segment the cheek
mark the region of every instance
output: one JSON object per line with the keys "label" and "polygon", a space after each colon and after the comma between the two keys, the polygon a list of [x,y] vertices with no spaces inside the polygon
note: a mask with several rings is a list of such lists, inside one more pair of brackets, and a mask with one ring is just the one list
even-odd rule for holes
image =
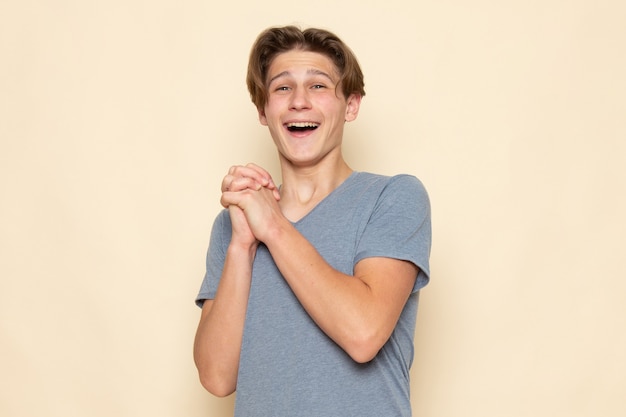
{"label": "cheek", "polygon": [[345,112],[346,107],[347,103],[341,99],[337,98],[333,93],[329,92],[329,94],[319,95],[317,102],[319,106],[323,106],[328,111],[332,113],[341,113]]}
{"label": "cheek", "polygon": [[266,116],[266,119],[270,120],[275,117],[279,117],[280,111],[278,111],[284,107],[284,100],[280,100],[280,98],[273,98],[268,100],[264,108],[264,112]]}

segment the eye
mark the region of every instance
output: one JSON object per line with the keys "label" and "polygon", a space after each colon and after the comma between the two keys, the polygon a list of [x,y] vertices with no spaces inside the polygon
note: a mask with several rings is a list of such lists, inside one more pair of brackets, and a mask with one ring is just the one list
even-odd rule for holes
{"label": "eye", "polygon": [[289,89],[289,87],[285,86],[280,86],[276,88],[275,91],[288,91]]}
{"label": "eye", "polygon": [[311,87],[314,89],[321,89],[325,88],[325,85],[319,84],[315,84]]}

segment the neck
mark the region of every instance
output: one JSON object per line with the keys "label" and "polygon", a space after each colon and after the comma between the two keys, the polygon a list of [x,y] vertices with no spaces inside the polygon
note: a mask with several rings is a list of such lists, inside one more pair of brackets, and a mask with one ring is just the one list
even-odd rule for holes
{"label": "neck", "polygon": [[352,170],[342,159],[332,166],[322,166],[318,165],[311,167],[282,167],[282,180],[280,205],[284,215],[292,221],[296,221],[305,215],[321,201],[333,191],[350,176]]}

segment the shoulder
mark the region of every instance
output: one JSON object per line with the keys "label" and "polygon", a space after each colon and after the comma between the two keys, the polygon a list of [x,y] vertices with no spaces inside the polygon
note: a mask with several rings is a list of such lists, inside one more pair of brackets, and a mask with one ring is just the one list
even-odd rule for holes
{"label": "shoulder", "polygon": [[397,185],[402,186],[408,186],[423,189],[425,188],[422,182],[414,175],[403,173],[390,176],[388,175],[377,174],[368,172],[355,172],[353,176],[353,182],[361,184],[369,184],[373,185],[375,184],[385,186],[393,186]]}
{"label": "shoulder", "polygon": [[408,174],[399,174],[389,177],[388,183],[388,187],[395,188],[405,188],[411,191],[423,193],[427,193],[424,185],[416,176]]}
{"label": "shoulder", "polygon": [[364,185],[379,196],[379,199],[404,200],[420,201],[428,204],[429,199],[427,191],[423,183],[416,176],[408,174],[400,174],[389,176],[365,172],[358,172],[355,176],[355,181]]}
{"label": "shoulder", "polygon": [[224,249],[230,241],[232,233],[232,229],[230,215],[229,211],[226,209],[222,209],[217,215],[214,220],[211,233],[211,239],[213,246],[219,247]]}
{"label": "shoulder", "polygon": [[228,209],[221,209],[214,219],[213,228],[214,229],[230,228],[231,224],[230,215]]}

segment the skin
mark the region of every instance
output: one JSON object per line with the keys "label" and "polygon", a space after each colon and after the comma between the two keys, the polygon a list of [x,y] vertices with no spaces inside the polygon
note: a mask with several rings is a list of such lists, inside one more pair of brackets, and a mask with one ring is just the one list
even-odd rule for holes
{"label": "skin", "polygon": [[[233,166],[223,180],[221,204],[230,211],[233,232],[216,298],[204,303],[194,346],[194,356],[202,385],[215,395],[224,396],[235,392],[240,351],[254,256],[259,241],[267,246],[280,271],[300,302],[319,327],[357,362],[370,362],[389,338],[414,285],[418,270],[412,263],[388,258],[366,258],[355,266],[354,275],[347,275],[333,269],[291,224],[305,215],[348,177],[353,172],[343,158],[341,148],[344,124],[356,119],[361,100],[359,95],[343,96],[337,85],[339,75],[331,60],[318,53],[293,50],[278,55],[271,64],[268,73],[268,98],[266,106],[259,110],[259,121],[268,127],[279,155],[282,177],[280,194],[269,173],[258,165]],[[318,126],[313,130],[289,131],[288,125],[295,122]]]}

